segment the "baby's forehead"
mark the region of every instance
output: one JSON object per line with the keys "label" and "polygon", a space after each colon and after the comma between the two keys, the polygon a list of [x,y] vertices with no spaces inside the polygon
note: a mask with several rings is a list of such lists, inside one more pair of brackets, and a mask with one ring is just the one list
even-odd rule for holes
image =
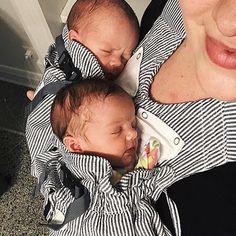
{"label": "baby's forehead", "polygon": [[134,19],[132,19],[124,9],[119,6],[115,4],[104,5],[103,3],[103,5],[93,8],[90,10],[82,14],[77,23],[77,26],[82,26],[82,25],[86,26],[97,24],[103,24],[104,22],[112,24],[124,23],[125,22],[132,24],[135,31],[135,23]]}
{"label": "baby's forehead", "polygon": [[135,109],[134,104],[132,99],[128,94],[124,93],[120,94],[110,95],[109,96],[95,99],[85,104],[86,108],[85,110],[91,115],[91,121],[104,120],[108,121],[110,116],[111,121],[118,121],[123,119],[125,114],[126,114],[126,116],[130,114],[130,116],[135,115]]}
{"label": "baby's forehead", "polygon": [[106,107],[107,106],[109,107],[113,105],[114,107],[118,102],[118,104],[122,104],[133,103],[132,97],[128,94],[126,92],[122,91],[123,92],[119,92],[112,94],[112,93],[108,95],[104,94],[100,94],[88,97],[89,98],[85,99],[83,103],[87,105],[88,106],[102,106]]}

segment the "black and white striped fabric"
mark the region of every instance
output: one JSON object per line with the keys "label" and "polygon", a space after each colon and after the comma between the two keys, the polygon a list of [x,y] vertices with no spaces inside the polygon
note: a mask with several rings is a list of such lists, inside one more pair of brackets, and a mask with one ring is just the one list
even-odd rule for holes
{"label": "black and white striped fabric", "polygon": [[[140,70],[139,83],[139,89],[135,99],[136,106],[150,112],[158,117],[174,130],[175,130],[185,143],[185,145],[177,157],[162,163],[162,166],[168,166],[175,172],[171,185],[181,181],[183,179],[199,173],[208,173],[207,180],[213,168],[225,166],[224,174],[229,172],[231,179],[232,175],[228,165],[236,166],[232,163],[236,161],[236,102],[230,102],[220,101],[216,99],[207,99],[191,102],[176,104],[161,104],[152,100],[149,95],[150,87],[153,81],[154,76],[158,71],[161,65],[170,57],[186,36],[178,0],[173,0],[168,2],[161,16],[157,20],[152,28],[140,44],[139,48],[143,47],[143,58]],[[235,235],[236,229],[234,223],[224,223],[236,215],[235,206],[236,202],[231,199],[235,199],[235,189],[231,187],[234,180],[226,179],[225,186],[218,192],[227,191],[226,198],[221,200],[229,202],[221,202],[218,204],[228,209],[230,205],[232,210],[224,212],[224,216],[220,216],[221,221],[217,219],[217,214],[223,214],[217,211],[217,205],[215,205],[215,210],[210,214],[202,209],[202,218],[206,214],[214,220],[207,218],[204,225],[199,226],[197,221],[194,225],[194,212],[188,217],[193,219],[191,223],[196,227],[184,226],[187,230],[182,235],[216,235],[213,230],[207,228],[212,227],[222,229],[217,235]],[[181,219],[178,212],[178,207],[168,195],[168,186],[166,189],[166,196],[174,226],[176,235],[181,235]],[[212,184],[217,187],[218,176]],[[207,194],[198,186],[201,195]],[[194,232],[197,227],[205,227],[198,230],[201,233]],[[188,199],[190,205],[195,203]],[[218,221],[221,226],[215,226]],[[212,201],[216,197],[212,195]],[[197,203],[198,207],[202,203]],[[207,221],[211,221],[208,226]],[[198,181],[198,185],[202,183]],[[187,193],[187,190],[182,196]]]}
{"label": "black and white striped fabric", "polygon": [[[51,105],[55,96],[56,95],[47,95],[44,99],[33,111],[28,117],[26,127],[26,137],[31,157],[31,172],[32,176],[36,177],[39,188],[45,199],[44,206],[50,207],[46,217],[48,221],[52,220],[55,214],[55,209],[59,210],[65,215],[68,207],[74,199],[74,197],[69,189],[63,186],[60,168],[61,167],[60,160],[61,156],[56,147],[52,144],[53,134],[50,123],[50,115]],[[65,26],[62,34],[65,46],[70,55],[75,66],[81,70],[83,79],[90,77],[95,77],[99,79],[104,79],[104,74],[96,58],[89,50],[78,43],[68,39],[68,28]],[[55,44],[52,44],[49,48],[48,53],[45,58],[45,66],[46,68],[41,82],[36,91],[37,92],[44,86],[50,83],[65,80],[65,74],[60,69],[58,63],[58,56],[55,48]]]}
{"label": "black and white striped fabric", "polygon": [[[139,88],[135,98],[136,108],[142,108],[158,117],[179,134],[186,144],[177,157],[163,162],[160,167],[152,171],[138,170],[123,176],[117,188],[112,187],[109,180],[112,174],[110,164],[100,157],[88,156],[71,154],[53,137],[49,122],[49,114],[53,96],[48,96],[35,110],[28,119],[26,130],[28,144],[32,158],[32,173],[42,185],[41,190],[45,198],[45,206],[50,200],[51,208],[47,216],[48,220],[53,219],[56,208],[65,215],[68,206],[75,199],[68,189],[63,186],[60,176],[60,162],[66,163],[67,168],[88,188],[92,200],[89,209],[80,217],[68,223],[65,227],[58,231],[51,231],[49,235],[121,235],[158,235],[162,236],[173,235],[164,224],[158,213],[158,209],[154,209],[150,203],[157,200],[161,193],[165,193],[176,235],[181,235],[181,220],[178,213],[178,207],[168,194],[168,188],[178,181],[194,174],[206,171],[236,160],[236,145],[234,141],[236,137],[236,103],[225,102],[214,99],[208,99],[178,104],[160,104],[150,99],[149,92],[153,78],[162,64],[169,58],[185,38],[185,32],[178,0],[170,0],[150,31],[138,47],[143,47],[143,57],[140,69]],[[104,77],[100,67],[94,57],[87,52],[83,58],[79,57],[81,48],[76,43],[67,41],[66,46],[76,65],[80,67],[85,78],[94,73],[100,78]],[[45,83],[62,79],[64,74],[53,66],[47,69],[44,76]],[[56,57],[51,51],[49,56],[51,65],[56,65]],[[84,60],[86,64],[80,65]]]}
{"label": "black and white striped fabric", "polygon": [[[174,174],[171,168],[167,166],[162,168],[155,168],[152,170],[137,169],[124,175],[115,187],[111,184],[112,168],[106,159],[96,156],[80,155],[70,152],[55,138],[53,142],[57,146],[59,151],[62,156],[61,160],[68,168],[81,182],[88,190],[90,194],[91,202],[88,210],[82,215],[64,226],[61,230],[55,231],[51,231],[50,235],[109,235],[127,235],[134,236],[138,235],[142,236],[157,235],[171,235],[169,230],[163,225],[157,212],[152,206],[151,202],[156,201],[162,192],[164,187],[171,183]],[[63,198],[65,204],[68,199]]]}

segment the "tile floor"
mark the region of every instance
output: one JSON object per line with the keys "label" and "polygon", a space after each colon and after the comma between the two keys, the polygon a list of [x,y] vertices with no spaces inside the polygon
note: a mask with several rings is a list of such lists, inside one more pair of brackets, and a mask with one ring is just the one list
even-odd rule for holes
{"label": "tile floor", "polygon": [[42,236],[47,235],[47,229],[39,225],[43,222],[42,209],[42,201],[41,197],[33,197],[32,193],[34,186],[34,180],[30,173],[30,159],[24,135],[25,120],[24,113],[24,109],[28,101],[25,95],[28,88],[3,82],[0,81],[0,223],[0,236],[7,236],[11,235],[18,236],[24,235],[29,236]]}

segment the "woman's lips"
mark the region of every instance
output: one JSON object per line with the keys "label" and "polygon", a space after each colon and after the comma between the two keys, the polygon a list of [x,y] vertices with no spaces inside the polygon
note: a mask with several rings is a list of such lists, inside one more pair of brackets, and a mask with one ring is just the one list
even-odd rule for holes
{"label": "woman's lips", "polygon": [[216,40],[207,36],[206,39],[206,50],[209,57],[211,61],[217,65],[227,69],[236,69],[236,49],[232,49]]}

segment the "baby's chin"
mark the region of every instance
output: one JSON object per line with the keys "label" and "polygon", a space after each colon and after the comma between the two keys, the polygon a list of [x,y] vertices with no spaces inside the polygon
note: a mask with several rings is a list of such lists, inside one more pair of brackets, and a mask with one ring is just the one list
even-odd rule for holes
{"label": "baby's chin", "polygon": [[104,71],[105,77],[107,80],[114,80],[120,75],[121,71],[112,71],[110,72],[106,71],[105,73]]}
{"label": "baby's chin", "polygon": [[134,170],[137,163],[135,163],[137,162],[133,163],[127,166],[126,168],[129,172],[130,171]]}
{"label": "baby's chin", "polygon": [[112,168],[116,169],[117,168],[125,169],[129,171],[134,169],[138,162],[138,157],[137,159],[136,151],[131,149],[129,150],[122,155],[124,156],[116,156],[109,154],[111,155],[105,154],[100,155],[102,156],[111,164]]}
{"label": "baby's chin", "polygon": [[125,168],[128,170],[133,170],[137,164],[138,162],[137,156],[136,155],[131,157],[130,156],[130,161],[125,164],[124,167]]}

